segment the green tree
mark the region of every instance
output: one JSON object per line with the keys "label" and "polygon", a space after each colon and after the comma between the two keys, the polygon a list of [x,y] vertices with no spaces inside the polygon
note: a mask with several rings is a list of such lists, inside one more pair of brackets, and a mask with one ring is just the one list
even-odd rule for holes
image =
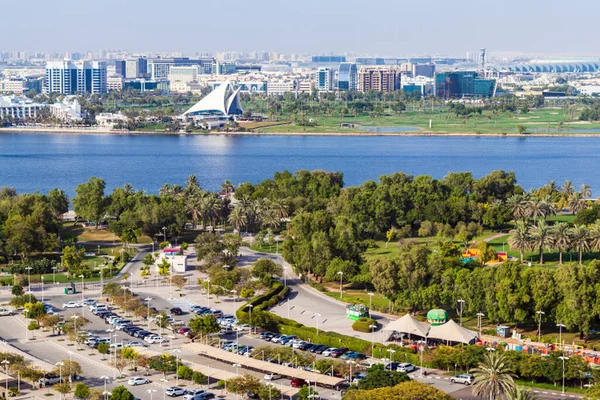
{"label": "green tree", "polygon": [[570,229],[569,224],[562,222],[556,224],[552,227],[551,232],[553,247],[559,250],[559,265],[563,264],[563,252],[571,247],[571,240]]}
{"label": "green tree", "polygon": [[510,231],[510,235],[508,239],[508,243],[510,248],[514,249],[519,250],[520,254],[520,260],[522,264],[524,261],[524,256],[525,250],[529,247],[531,242],[530,240],[527,226],[522,222],[520,221],[515,224],[515,229]]}
{"label": "green tree", "polygon": [[11,292],[13,296],[22,296],[24,292],[23,287],[20,285],[15,285],[11,287]]}
{"label": "green tree", "polygon": [[104,218],[106,207],[106,201],[104,193],[105,188],[105,184],[104,180],[94,177],[92,177],[85,183],[78,185],[75,191],[77,196],[73,199],[73,208],[76,214],[86,220],[94,222],[97,230],[99,222]]}
{"label": "green tree", "polygon": [[273,260],[266,258],[261,258],[252,264],[252,275],[258,279],[262,279],[266,276],[272,277],[279,277],[283,274],[283,269],[280,264],[276,264]]}
{"label": "green tree", "polygon": [[403,382],[409,381],[411,379],[405,373],[393,371],[387,371],[383,368],[384,366],[380,364],[374,366],[369,369],[364,379],[360,380],[357,386],[358,389],[368,390],[390,386],[395,386]]}
{"label": "green tree", "polygon": [[571,244],[577,249],[578,253],[579,264],[582,264],[582,255],[584,250],[589,250],[589,241],[588,243],[589,235],[589,230],[586,226],[582,225],[574,225],[570,232]]}
{"label": "green tree", "polygon": [[86,385],[80,382],[75,385],[74,396],[78,399],[84,400],[90,398],[91,394],[90,388]]}
{"label": "green tree", "polygon": [[192,380],[194,383],[195,384],[200,385],[208,383],[208,377],[202,373],[198,371],[194,371],[192,375]]}
{"label": "green tree", "polygon": [[539,260],[540,264],[543,264],[543,252],[545,248],[550,248],[552,243],[551,228],[542,220],[538,220],[535,225],[529,228],[528,236],[531,242],[531,246],[539,248]]}
{"label": "green tree", "polygon": [[254,297],[255,292],[252,288],[244,287],[243,287],[240,292],[240,297],[245,299]]}
{"label": "green tree", "polygon": [[150,363],[150,367],[155,370],[163,373],[165,379],[168,372],[176,372],[176,357],[168,354],[164,354],[162,355],[151,358]]}
{"label": "green tree", "polygon": [[478,367],[472,371],[475,377],[472,388],[473,395],[487,399],[494,400],[514,391],[516,386],[513,379],[514,375],[505,363],[505,355],[497,352],[492,352],[484,355],[484,360]]}
{"label": "green tree", "polygon": [[120,385],[112,390],[110,399],[113,400],[134,400],[135,396],[130,392],[122,385]]}
{"label": "green tree", "polygon": [[104,355],[108,354],[110,346],[108,343],[99,343],[97,347],[97,349],[99,353]]}
{"label": "green tree", "polygon": [[194,334],[200,334],[205,336],[210,334],[219,332],[221,327],[217,321],[215,316],[209,315],[204,316],[197,316],[193,318],[189,321],[188,325]]}
{"label": "green tree", "polygon": [[182,379],[188,380],[192,379],[194,371],[189,367],[185,365],[179,365],[177,372],[177,374],[181,380]]}
{"label": "green tree", "polygon": [[85,248],[78,249],[74,246],[66,246],[63,250],[63,263],[67,268],[71,274],[77,274],[81,269],[81,265],[83,261],[85,252]]}
{"label": "green tree", "polygon": [[59,392],[62,396],[66,395],[70,393],[72,388],[70,384],[65,382],[66,383],[60,383],[53,386],[53,389]]}

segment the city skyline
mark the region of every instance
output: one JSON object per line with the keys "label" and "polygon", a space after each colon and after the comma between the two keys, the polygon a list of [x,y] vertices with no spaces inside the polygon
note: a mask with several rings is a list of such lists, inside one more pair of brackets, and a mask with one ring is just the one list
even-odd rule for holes
{"label": "city skyline", "polygon": [[[586,55],[600,52],[599,45],[592,41],[594,34],[593,13],[580,11],[593,8],[592,0],[577,0],[569,4],[577,24],[555,22],[564,17],[564,4],[556,0],[519,2],[512,0],[502,2],[459,0],[451,3],[433,0],[427,3],[412,3],[399,5],[391,0],[381,0],[376,10],[369,10],[358,0],[320,2],[316,0],[307,0],[301,3],[261,0],[250,5],[246,2],[233,0],[224,5],[219,2],[197,3],[185,0],[176,7],[163,7],[153,0],[142,3],[122,0],[106,0],[100,3],[76,2],[72,0],[57,0],[52,8],[43,8],[44,12],[32,13],[32,9],[43,10],[41,0],[32,0],[26,4],[14,2],[4,5],[5,15],[26,15],[29,22],[24,28],[21,18],[4,18],[5,32],[14,32],[8,49],[5,44],[0,46],[7,50],[64,52],[104,48],[122,48],[132,52],[181,52],[192,55],[198,52],[233,51],[269,51],[318,54],[351,52],[384,56],[415,54],[464,54],[485,46],[491,54]],[[49,31],[48,21],[61,21],[60,25],[53,23]]]}

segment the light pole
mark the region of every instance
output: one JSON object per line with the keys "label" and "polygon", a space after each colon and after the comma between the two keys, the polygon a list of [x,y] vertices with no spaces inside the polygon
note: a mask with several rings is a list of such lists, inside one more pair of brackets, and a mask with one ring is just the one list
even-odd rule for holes
{"label": "light pole", "polygon": [[30,273],[32,269],[32,267],[27,267],[25,268],[28,272],[28,282],[29,300],[30,304],[31,302],[31,297],[32,293],[31,290],[31,286]]}
{"label": "light pole", "polygon": [[393,360],[393,356],[396,351],[392,349],[388,349],[388,353],[390,353],[390,362],[391,362],[395,361]]}
{"label": "light pole", "polygon": [[29,309],[24,309],[23,312],[25,316],[25,323],[26,343],[28,340],[28,330],[27,321],[27,317],[29,313]]}
{"label": "light pole", "polygon": [[110,377],[106,376],[102,376],[99,378],[104,380],[104,390],[103,394],[106,400],[107,398],[107,381],[110,380]]}
{"label": "light pole", "polygon": [[374,294],[373,292],[370,292],[368,293],[369,297],[369,318],[371,318],[372,301],[372,298]]}
{"label": "light pole", "polygon": [[176,357],[176,386],[178,386],[179,378],[178,369],[179,365],[179,354],[181,351],[181,349],[173,349],[172,352],[175,353]]}
{"label": "light pole", "polygon": [[460,326],[462,326],[462,320],[463,310],[463,306],[466,300],[460,299],[457,301],[460,305]]}
{"label": "light pole", "polygon": [[562,360],[562,392],[564,395],[565,391],[565,360],[567,360],[570,358],[565,356],[561,356],[558,358]]}
{"label": "light pole", "polygon": [[[112,344],[112,336],[111,336],[114,331],[114,329],[107,329],[106,332],[110,334],[108,335],[109,341],[109,345]],[[109,366],[112,362],[112,354],[109,349],[108,355],[109,353]]]}
{"label": "light pole", "polygon": [[82,316],[84,316],[84,310],[85,308],[83,302],[85,301],[84,294],[84,278],[85,278],[83,274],[78,275],[81,279],[81,284],[82,282],[81,289],[81,299],[82,303],[81,306],[82,312]]}
{"label": "light pole", "polygon": [[369,325],[369,327],[372,331],[372,348],[371,357],[374,357],[374,341],[375,335],[374,336],[375,329],[378,327],[376,326],[378,325],[373,324]]}
{"label": "light pole", "polygon": [[319,333],[319,317],[322,315],[318,313],[314,313],[313,316],[314,317],[316,317],[317,321],[317,325],[316,332],[318,336]]}
{"label": "light pole", "polygon": [[147,324],[148,328],[150,324],[150,303],[152,299],[153,298],[148,297],[143,300],[147,301]]}
{"label": "light pole", "polygon": [[[59,375],[60,383],[62,383],[62,368],[64,365],[65,364],[61,361],[60,361],[55,364],[55,365],[59,367]],[[62,399],[62,395],[61,393],[61,397]]]}
{"label": "light pole", "polygon": [[117,366],[117,360],[118,362],[117,355],[117,350],[116,345],[118,342],[118,334],[115,332],[112,336],[114,339],[115,346],[114,353],[115,369]]}
{"label": "light pole", "polygon": [[42,273],[41,278],[41,292],[42,304],[44,301],[44,276]]}
{"label": "light pole", "polygon": [[484,313],[480,312],[478,314],[477,312],[478,322],[479,335],[481,338],[482,328],[482,317],[486,316],[485,315]]}
{"label": "light pole", "polygon": [[152,400],[153,396],[153,392],[154,393],[158,390],[152,389],[148,389],[147,392],[148,392],[150,396],[150,400]]}
{"label": "light pole", "polygon": [[563,349],[562,342],[562,328],[566,328],[566,325],[562,324],[563,323],[559,323],[555,326],[559,327],[559,341],[561,350]]}
{"label": "light pole", "polygon": [[72,315],[71,318],[72,319],[74,320],[74,328],[75,340],[79,348],[78,336],[77,327],[77,319],[79,319],[79,316],[77,315]]}
{"label": "light pole", "polygon": [[423,355],[425,347],[426,341],[421,341],[420,344],[419,348],[420,352],[420,375],[423,376]]}
{"label": "light pole", "polygon": [[283,270],[284,282],[284,286],[287,286],[287,273],[286,275],[287,270],[287,266],[284,266]]}
{"label": "light pole", "polygon": [[55,273],[57,268],[55,265],[53,268],[52,266],[53,274],[53,284],[56,284],[55,275]]}
{"label": "light pole", "polygon": [[9,395],[8,394],[8,365],[11,363],[6,359],[5,359],[0,363],[4,364],[5,370],[5,396],[8,400]]}
{"label": "light pole", "polygon": [[101,280],[101,291],[104,286],[103,283],[103,279],[104,267],[103,269],[101,265],[99,273]]}
{"label": "light pole", "polygon": [[[229,292],[233,294],[234,307],[234,311],[236,308],[236,302],[237,294],[237,290],[233,289]],[[235,312],[234,313],[235,315]]]}
{"label": "light pole", "polygon": [[249,304],[245,307],[249,308],[249,320],[251,326],[252,323],[252,308],[255,307],[251,304]]}
{"label": "light pole", "polygon": [[210,278],[207,278],[207,306],[210,310]]}
{"label": "light pole", "polygon": [[166,236],[166,232],[167,228],[165,227],[162,228],[164,236],[164,240],[165,242],[167,241]]}
{"label": "light pole", "polygon": [[238,368],[242,366],[241,365],[236,363],[232,365],[232,366],[236,368],[236,375],[240,375],[238,373]]}
{"label": "light pole", "polygon": [[541,342],[541,327],[542,315],[543,315],[546,313],[540,310],[535,312],[538,314],[538,342]]}
{"label": "light pole", "polygon": [[340,300],[342,300],[343,292],[343,272],[339,270],[337,274],[340,276]]}
{"label": "light pole", "polygon": [[352,364],[356,363],[355,362],[351,360],[347,360],[346,362],[349,366],[350,370],[349,371],[349,380],[348,380],[351,385],[352,385],[353,379],[352,368]]}

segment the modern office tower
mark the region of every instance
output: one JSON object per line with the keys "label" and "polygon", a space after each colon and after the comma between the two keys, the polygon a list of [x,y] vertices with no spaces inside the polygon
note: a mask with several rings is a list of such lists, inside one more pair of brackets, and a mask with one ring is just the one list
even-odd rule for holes
{"label": "modern office tower", "polygon": [[493,97],[495,92],[496,82],[494,79],[485,79],[479,78],[476,72],[472,71],[454,71],[456,72],[438,73],[435,77],[435,92],[436,96],[444,99],[457,98],[486,97]]}
{"label": "modern office tower", "polygon": [[435,64],[412,64],[412,73],[413,77],[422,76],[430,78],[434,77],[435,73]]}
{"label": "modern office tower", "polygon": [[315,76],[316,86],[315,86],[318,91],[332,91],[335,87],[334,83],[334,79],[335,73],[333,69],[328,67],[320,67],[317,71]]}
{"label": "modern office tower", "polygon": [[115,73],[121,75],[124,79],[126,75],[126,60],[119,60],[115,61]]}
{"label": "modern office tower", "polygon": [[147,62],[147,74],[151,80],[157,81],[162,80],[168,80],[169,71],[172,66],[180,66],[199,65],[201,74],[213,74],[213,65],[216,61],[212,58],[202,58],[198,59],[180,58],[158,58],[156,59],[149,59]]}
{"label": "modern office tower", "polygon": [[132,58],[125,60],[125,73],[124,77],[128,79],[142,78],[146,76],[148,67],[146,58],[140,57]]}
{"label": "modern office tower", "polygon": [[341,63],[339,68],[338,77],[338,89],[344,91],[356,91],[358,87],[358,71],[356,63]]}
{"label": "modern office tower", "polygon": [[384,67],[378,66],[376,67],[362,67],[359,72],[358,77],[358,85],[360,91],[365,92],[371,90],[386,92],[391,92],[400,89],[401,73],[398,67]]}
{"label": "modern office tower", "polygon": [[58,93],[67,94],[84,93],[99,94],[107,92],[107,67],[105,62],[99,61],[54,61],[46,63],[46,77],[44,85],[44,93]]}

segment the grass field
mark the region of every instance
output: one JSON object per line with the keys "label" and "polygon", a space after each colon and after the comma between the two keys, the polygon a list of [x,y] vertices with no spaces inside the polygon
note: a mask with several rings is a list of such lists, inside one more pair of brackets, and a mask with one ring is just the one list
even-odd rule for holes
{"label": "grass field", "polygon": [[[346,115],[342,120],[338,114],[328,115],[320,114],[316,115],[306,114],[305,120],[314,120],[317,126],[299,126],[292,124],[260,128],[260,132],[284,133],[309,132],[316,133],[339,132],[366,132],[367,130],[360,127],[414,127],[428,132],[448,133],[517,134],[517,124],[526,127],[528,133],[565,133],[571,129],[579,130],[600,129],[600,123],[590,123],[583,121],[573,120],[565,117],[563,110],[548,108],[532,110],[526,114],[512,113],[505,113],[493,114],[489,111],[485,111],[480,115],[468,118],[458,117],[442,108],[432,110],[424,108],[418,111],[407,111],[400,114],[386,112],[380,117],[372,117],[368,115]],[[359,125],[353,128],[340,128],[340,122]],[[286,117],[278,118],[285,121]]]}

